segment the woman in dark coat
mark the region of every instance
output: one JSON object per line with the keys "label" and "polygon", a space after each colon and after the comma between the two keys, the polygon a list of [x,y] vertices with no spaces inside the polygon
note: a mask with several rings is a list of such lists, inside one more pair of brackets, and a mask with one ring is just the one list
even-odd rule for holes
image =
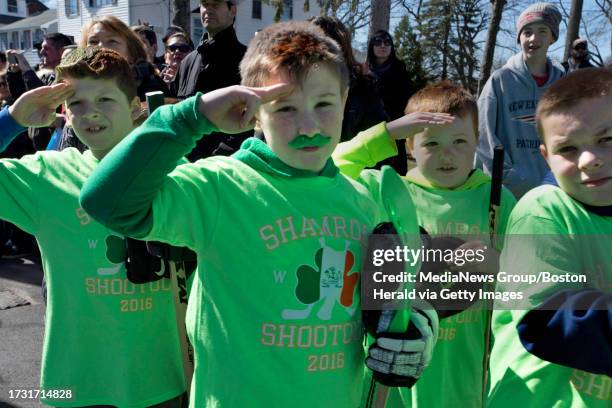
{"label": "woman in dark coat", "polygon": [[351,33],[337,18],[325,16],[311,18],[309,21],[322,29],[331,38],[337,42],[340,47],[350,73],[349,91],[345,108],[342,128],[341,141],[351,140],[356,134],[381,122],[390,120],[383,107],[382,100],[375,85],[375,80],[372,76],[364,74],[362,66],[355,61],[351,45]]}
{"label": "woman in dark coat", "polygon": [[[410,97],[416,90],[404,63],[397,58],[392,37],[387,31],[379,30],[370,39],[368,43],[367,61],[370,71],[377,80],[378,87],[385,110],[392,121],[404,115],[404,110]],[[407,170],[407,161],[404,141],[397,141],[398,155],[380,164],[389,164],[400,174],[404,175]]]}

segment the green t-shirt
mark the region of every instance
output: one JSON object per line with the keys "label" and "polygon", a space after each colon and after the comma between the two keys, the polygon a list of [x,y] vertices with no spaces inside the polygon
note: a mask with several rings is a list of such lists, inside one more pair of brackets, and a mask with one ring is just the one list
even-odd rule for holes
{"label": "green t-shirt", "polygon": [[[459,400],[462,407],[480,407],[482,391],[482,368],[486,312],[481,304],[476,304],[464,311],[440,321],[439,336],[431,363],[417,382],[411,389],[395,388],[389,390],[387,407],[457,407]],[[491,184],[491,179],[479,170],[475,170],[463,185],[451,190],[435,188],[416,169],[412,169],[403,180],[415,204],[418,222],[430,233],[457,236],[466,239],[467,234],[472,239],[482,239],[486,244],[489,240],[488,208]],[[376,179],[374,170],[362,170],[366,166],[371,166],[393,153],[393,145],[387,142],[391,139],[383,125],[378,125],[348,142],[343,143],[334,154],[334,159],[341,170],[353,175],[360,174],[360,181],[370,184]],[[503,235],[509,215],[516,202],[513,196],[507,189],[503,189],[500,209],[498,234]]]}
{"label": "green t-shirt", "polygon": [[41,252],[48,290],[47,314],[41,373],[41,388],[45,390],[71,390],[72,399],[42,399],[45,403],[57,406],[77,406],[109,404],[125,407],[145,407],[173,398],[185,390],[172,293],[168,279],[136,286],[128,281],[124,264],[126,249],[124,238],[99,224],[87,215],[78,202],[80,188],[99,162],[89,151],[82,154],[75,149],[68,149],[62,152],[42,152],[16,160],[0,160],[0,216],[36,236]]}
{"label": "green t-shirt", "polygon": [[[374,225],[377,209],[365,187],[339,174],[330,160],[323,175],[302,174],[284,166],[262,141],[248,140],[237,157],[215,157],[172,168],[164,164],[185,154],[200,136],[217,129],[197,111],[198,96],[175,105],[161,107],[106,158],[83,191],[82,201],[90,213],[129,234],[191,248],[197,252],[199,265],[189,301],[187,317],[188,330],[195,352],[195,370],[191,391],[190,407],[356,407],[360,400],[364,366],[363,337],[360,309],[359,278],[363,240]],[[109,190],[121,192],[107,202]]]}
{"label": "green t-shirt", "polygon": [[[547,271],[555,275],[567,274],[585,274],[587,283],[571,284],[575,288],[593,287],[607,289],[599,285],[612,280],[612,258],[610,236],[612,232],[612,217],[604,217],[588,211],[559,188],[548,185],[536,188],[522,198],[511,215],[508,226],[505,248],[500,261],[502,271],[519,274]],[[491,357],[491,377],[492,385],[487,402],[488,407],[591,407],[596,408],[610,407],[612,403],[612,379],[604,375],[598,375],[544,361],[529,353],[521,344],[516,327],[527,310],[499,310],[494,312],[492,326],[495,342]],[[530,305],[537,306],[560,288],[554,284],[499,284],[500,289],[523,290]],[[541,239],[531,238],[527,235],[547,235]],[[512,235],[520,235],[520,239],[513,239]],[[563,288],[568,289],[570,284],[564,284]],[[576,239],[570,236],[583,236]],[[520,249],[520,257],[516,252]]]}

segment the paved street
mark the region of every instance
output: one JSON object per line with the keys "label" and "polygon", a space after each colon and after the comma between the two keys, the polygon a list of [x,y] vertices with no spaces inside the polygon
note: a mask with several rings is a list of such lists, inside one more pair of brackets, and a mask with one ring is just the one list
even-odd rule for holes
{"label": "paved street", "polygon": [[41,407],[37,400],[12,399],[10,390],[21,389],[38,389],[39,383],[41,353],[44,328],[44,307],[40,287],[42,272],[39,266],[26,259],[18,260],[0,260],[0,408],[9,408],[16,407],[20,408]]}

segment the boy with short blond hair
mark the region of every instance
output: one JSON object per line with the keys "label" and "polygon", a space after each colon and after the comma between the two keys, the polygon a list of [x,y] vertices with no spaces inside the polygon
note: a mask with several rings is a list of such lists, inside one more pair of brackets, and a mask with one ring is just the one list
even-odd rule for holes
{"label": "boy with short blond hair", "polygon": [[509,274],[539,276],[542,271],[555,277],[535,284],[498,283],[499,290],[523,291],[526,300],[510,310],[496,310],[493,317],[495,342],[491,357],[491,374],[492,386],[487,403],[493,407],[539,406],[590,407],[609,407],[612,398],[610,377],[612,373],[612,332],[610,283],[612,279],[612,144],[612,71],[608,69],[584,69],[571,74],[555,83],[543,94],[537,109],[537,120],[542,142],[540,149],[559,185],[545,185],[532,190],[520,200],[510,216],[506,241],[501,258],[501,269]]}
{"label": "boy with short blond hair", "polygon": [[[190,298],[186,321],[196,355],[190,407],[272,406],[277,407],[354,407],[359,404],[364,371],[359,293],[357,289],[362,258],[362,240],[375,224],[379,209],[363,187],[339,174],[330,156],[340,137],[348,77],[339,47],[310,23],[288,22],[267,27],[253,39],[241,64],[242,83],[259,87],[235,86],[197,95],[175,105],[160,107],[142,126],[105,158],[82,192],[81,203],[91,215],[109,227],[139,239],[151,239],[189,247],[198,253],[199,267]],[[266,142],[250,137],[233,157],[213,157],[173,168],[176,159],[187,153],[201,136],[219,130],[236,134],[256,126],[263,132]],[[407,353],[388,351],[389,355],[404,361]],[[421,350],[432,346],[431,338],[422,338]],[[418,362],[422,352],[409,353]]]}
{"label": "boy with short blond hair", "polygon": [[[77,135],[90,149],[81,154],[77,149],[43,152],[16,160],[0,160],[0,218],[9,220],[37,237],[48,288],[47,314],[41,373],[41,402],[58,407],[111,406],[141,408],[157,405],[168,407],[178,403],[176,397],[186,391],[170,283],[166,279],[141,285],[132,284],[126,277],[126,246],[124,238],[96,222],[79,206],[78,198],[83,182],[109,150],[135,127],[134,121],[140,114],[140,104],[136,94],[136,83],[128,62],[116,52],[99,48],[75,49],[58,68],[58,78],[70,92],[64,94],[67,120]],[[21,126],[39,126],[54,118],[56,105],[44,114],[15,115]]]}
{"label": "boy with short blond hair", "polygon": [[[387,124],[383,123],[360,134],[354,140],[340,144],[334,155],[334,159],[341,170],[369,185],[378,181],[377,171],[362,170],[394,154],[394,140],[405,138],[407,147],[415,159],[417,167],[409,171],[403,179],[415,205],[419,223],[429,234],[453,236],[466,241],[459,248],[486,249],[485,262],[465,265],[461,268],[451,266],[449,270],[465,270],[476,273],[495,273],[499,248],[493,248],[489,240],[489,200],[492,179],[472,166],[478,138],[478,115],[476,101],[470,93],[458,85],[444,81],[425,87],[412,96],[408,103],[405,116]],[[486,327],[486,311],[479,303],[463,311],[439,311],[441,318],[439,336],[430,366],[411,390],[401,389],[390,394],[387,406],[452,407],[478,407],[482,405],[484,339]],[[508,216],[516,201],[511,193],[503,188],[497,233],[503,236]],[[432,301],[433,304],[448,308],[448,303]]]}
{"label": "boy with short blond hair", "polygon": [[504,172],[503,179],[504,184],[518,199],[532,188],[539,186],[549,170],[538,149],[539,141],[535,125],[535,110],[540,95],[553,83],[564,75],[564,69],[559,63],[548,58],[547,53],[549,48],[558,38],[561,14],[552,3],[536,3],[529,6],[522,12],[517,21],[517,38],[521,51],[510,58],[502,68],[494,72],[486,83],[478,99],[480,139],[477,151],[477,158],[486,174],[491,174],[492,170],[494,148],[499,145],[505,148]]}

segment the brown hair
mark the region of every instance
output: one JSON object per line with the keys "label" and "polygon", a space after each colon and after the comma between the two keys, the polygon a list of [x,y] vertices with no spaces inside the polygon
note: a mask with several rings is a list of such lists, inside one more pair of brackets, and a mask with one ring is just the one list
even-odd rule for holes
{"label": "brown hair", "polygon": [[112,16],[106,16],[99,19],[93,19],[83,27],[81,38],[79,44],[80,47],[87,47],[91,29],[97,24],[101,24],[106,29],[118,35],[122,38],[125,39],[129,55],[122,56],[131,64],[136,64],[147,60],[147,56],[144,45],[140,37],[136,34],[122,21],[116,17]]}
{"label": "brown hair", "polygon": [[[133,32],[139,35],[143,34],[150,46],[157,45],[157,36],[153,28],[146,24],[141,24],[143,25],[138,25],[130,27]],[[142,36],[141,39],[142,41]]]}
{"label": "brown hair", "polygon": [[116,82],[118,88],[126,95],[128,102],[131,102],[137,95],[137,83],[133,70],[125,58],[115,51],[99,47],[88,47],[84,48],[76,48],[67,55],[56,68],[56,82],[60,82],[66,78],[72,78],[79,79],[86,78],[112,80]]}
{"label": "brown hair", "polygon": [[287,75],[294,82],[301,82],[314,65],[327,65],[338,74],[342,91],[347,89],[349,81],[349,75],[347,67],[338,44],[328,37],[319,27],[307,22],[290,21],[271,25],[259,32],[251,41],[245,55],[240,64],[240,71],[243,85],[250,86],[263,86],[271,73],[280,72]]}
{"label": "brown hair", "polygon": [[174,38],[178,38],[182,39],[184,43],[190,47],[193,51],[193,47],[188,36],[185,34],[181,32],[177,32],[167,37],[166,41],[164,43],[166,47],[167,45],[167,44],[170,40]]}
{"label": "brown hair", "polygon": [[425,87],[414,94],[409,100],[405,110],[406,114],[417,112],[442,113],[451,114],[458,117],[471,116],[473,123],[475,136],[478,137],[478,109],[475,97],[462,87],[446,80]]}
{"label": "brown hair", "polygon": [[577,105],[584,100],[605,97],[612,94],[612,69],[608,68],[585,68],[573,72],[565,77],[561,78],[553,83],[541,96],[538,103],[536,111],[536,122],[541,142],[544,142],[544,129],[542,125],[543,118],[552,114],[569,110]]}

